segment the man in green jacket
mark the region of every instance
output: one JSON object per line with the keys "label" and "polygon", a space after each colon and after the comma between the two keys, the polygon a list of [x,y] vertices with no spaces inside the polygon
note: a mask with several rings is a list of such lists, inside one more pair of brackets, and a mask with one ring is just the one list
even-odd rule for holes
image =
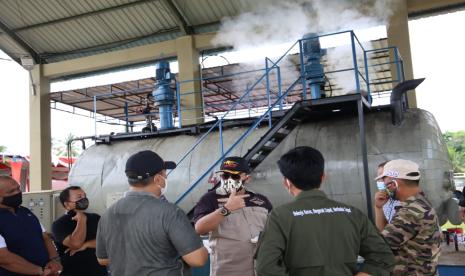
{"label": "man in green jacket", "polygon": [[[390,249],[368,218],[359,210],[351,206],[330,199],[319,189],[324,177],[324,158],[319,151],[310,147],[297,147],[282,156],[278,162],[279,168],[284,177],[283,185],[295,200],[274,209],[271,213],[261,237],[257,254],[257,276],[288,275],[296,276],[305,275],[317,275],[321,276],[330,275],[389,275],[394,266],[394,256]],[[359,255],[364,258],[364,262],[361,266],[357,265],[357,259]]]}

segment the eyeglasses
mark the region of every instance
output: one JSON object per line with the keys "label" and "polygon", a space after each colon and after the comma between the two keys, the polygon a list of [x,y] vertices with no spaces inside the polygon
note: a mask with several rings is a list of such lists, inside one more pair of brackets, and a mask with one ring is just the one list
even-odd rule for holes
{"label": "eyeglasses", "polygon": [[238,180],[242,179],[241,178],[240,174],[233,174],[225,172],[224,171],[221,175],[221,178],[225,180],[230,178],[237,181]]}

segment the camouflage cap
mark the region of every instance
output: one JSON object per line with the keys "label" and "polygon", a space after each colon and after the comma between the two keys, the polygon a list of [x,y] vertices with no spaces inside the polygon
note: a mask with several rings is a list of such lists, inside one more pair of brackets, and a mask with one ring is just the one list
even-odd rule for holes
{"label": "camouflage cap", "polygon": [[398,159],[387,162],[384,166],[383,173],[375,178],[376,181],[386,176],[399,179],[414,180],[420,180],[420,173],[418,164],[409,160]]}

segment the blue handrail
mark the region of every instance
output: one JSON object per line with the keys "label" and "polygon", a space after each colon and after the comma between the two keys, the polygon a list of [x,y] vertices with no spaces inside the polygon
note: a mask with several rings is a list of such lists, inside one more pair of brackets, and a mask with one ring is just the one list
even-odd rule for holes
{"label": "blue handrail", "polygon": [[225,153],[219,158],[199,177],[181,196],[176,199],[175,204],[179,204],[202,180],[209,174],[211,170],[215,168],[220,162],[226,156],[241,142],[261,123],[266,116],[270,114],[272,109],[285,97],[286,97],[289,92],[293,90],[296,85],[300,82],[301,77],[294,81],[288,89],[268,108],[266,112],[259,117],[249,129],[245,132],[235,141],[233,145],[231,145]]}

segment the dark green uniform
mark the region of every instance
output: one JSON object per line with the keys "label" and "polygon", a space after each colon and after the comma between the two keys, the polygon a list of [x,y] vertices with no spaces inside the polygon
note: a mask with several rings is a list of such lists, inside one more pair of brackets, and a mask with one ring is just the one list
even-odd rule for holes
{"label": "dark green uniform", "polygon": [[301,191],[294,201],[274,209],[271,213],[261,237],[259,248],[257,254],[257,276],[286,275],[298,276],[303,275],[316,275],[320,276],[329,275],[339,276],[346,275],[353,275],[358,272],[357,265],[357,255],[362,256],[365,260],[360,271],[375,275],[389,275],[394,266],[394,256],[390,249],[368,218],[358,209],[330,199],[320,190]]}

